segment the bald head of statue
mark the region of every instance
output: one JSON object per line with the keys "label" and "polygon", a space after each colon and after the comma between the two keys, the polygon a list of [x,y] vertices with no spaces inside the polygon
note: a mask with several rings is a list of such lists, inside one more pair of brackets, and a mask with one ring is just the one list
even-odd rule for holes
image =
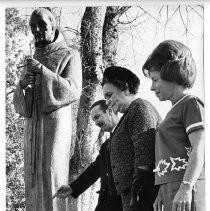
{"label": "bald head of statue", "polygon": [[44,48],[45,47],[49,44],[55,41],[56,37],[56,21],[54,15],[48,10],[44,8],[40,8],[35,10],[34,10],[31,16],[29,24],[31,28],[31,31],[34,36],[35,40],[35,46],[40,48]]}

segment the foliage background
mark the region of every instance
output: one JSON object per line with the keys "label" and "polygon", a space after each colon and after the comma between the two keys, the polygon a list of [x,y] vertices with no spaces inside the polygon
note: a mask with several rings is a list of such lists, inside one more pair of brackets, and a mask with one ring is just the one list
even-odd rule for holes
{"label": "foliage background", "polygon": [[17,64],[22,63],[24,52],[24,48],[23,41],[27,36],[29,32],[29,28],[27,22],[19,16],[18,10],[14,8],[6,9],[5,25],[6,29],[5,28],[6,54],[6,169],[7,181],[6,196],[7,210],[17,210],[24,207],[24,182],[23,175],[24,177],[23,164],[23,128],[24,120],[15,112],[12,100],[13,100],[13,94],[12,94],[16,84],[17,84],[20,72],[17,69]]}

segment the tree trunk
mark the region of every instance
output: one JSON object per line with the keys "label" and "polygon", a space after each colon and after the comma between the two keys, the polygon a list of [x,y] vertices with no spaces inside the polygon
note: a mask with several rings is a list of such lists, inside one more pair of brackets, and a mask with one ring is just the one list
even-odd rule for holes
{"label": "tree trunk", "polygon": [[[102,98],[102,88],[100,84],[103,74],[102,67],[105,67],[116,64],[115,57],[117,53],[118,39],[118,20],[121,15],[131,7],[107,7],[106,9],[101,7],[87,7],[83,16],[81,24],[81,49],[82,57],[83,79],[83,91],[80,100],[77,121],[77,134],[74,155],[71,161],[70,172],[71,180],[76,179],[87,167],[95,158],[94,151],[97,154],[102,141],[106,138],[102,133],[97,130],[90,118],[90,108],[93,102]],[[97,203],[97,196],[95,193],[99,188],[99,183],[97,183],[82,194],[77,201],[71,199],[70,206],[70,210],[89,211],[94,209]]]}
{"label": "tree trunk", "polygon": [[[102,91],[100,83],[102,76],[102,28],[104,21],[105,12],[105,8],[101,7],[87,7],[83,16],[81,24],[81,49],[82,65],[83,89],[82,94],[80,100],[77,121],[77,137],[73,159],[71,161],[71,180],[73,180],[79,176],[95,158],[94,153],[94,145],[97,141],[99,130],[96,130],[96,128],[90,117],[90,107],[93,102],[102,98]],[[70,210],[86,211],[94,210],[97,202],[97,195],[94,190],[96,186],[92,186],[91,188],[81,195],[75,205],[75,201],[71,200],[70,205]]]}
{"label": "tree trunk", "polygon": [[106,12],[103,29],[102,45],[103,53],[103,61],[104,67],[112,66],[117,64],[116,58],[115,58],[117,54],[117,50],[119,39],[119,29],[118,31],[119,23],[119,19],[121,15],[127,11],[130,7],[130,6],[125,7],[113,6],[115,7],[109,6],[108,5]]}
{"label": "tree trunk", "polygon": [[109,7],[111,6],[107,7],[104,23],[103,30],[102,44],[103,48],[103,62],[105,67],[111,66],[116,64],[115,57],[117,52],[118,38],[117,25],[116,12],[117,12],[119,7],[118,6],[114,7]]}

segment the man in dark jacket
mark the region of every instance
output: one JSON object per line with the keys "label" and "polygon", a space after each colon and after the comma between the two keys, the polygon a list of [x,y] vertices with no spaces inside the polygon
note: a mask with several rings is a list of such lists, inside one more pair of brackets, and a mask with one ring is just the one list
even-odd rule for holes
{"label": "man in dark jacket", "polygon": [[[53,197],[57,197],[63,199],[71,195],[74,198],[76,198],[93,184],[97,181],[98,178],[101,178],[101,188],[99,192],[98,204],[95,211],[122,211],[122,204],[120,196],[117,196],[110,165],[109,154],[109,150],[108,150],[110,138],[102,144],[99,154],[94,162],[74,181],[69,185],[61,186]],[[119,121],[118,117],[111,109],[107,107],[105,100],[100,100],[96,102],[91,106],[91,117],[95,124],[100,127],[102,131],[112,132],[112,131]]]}

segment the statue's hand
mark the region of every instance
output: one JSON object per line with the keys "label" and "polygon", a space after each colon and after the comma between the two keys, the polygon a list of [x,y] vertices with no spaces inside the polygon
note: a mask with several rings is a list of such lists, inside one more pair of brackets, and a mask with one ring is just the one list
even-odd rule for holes
{"label": "statue's hand", "polygon": [[20,85],[22,89],[24,89],[29,85],[34,85],[35,83],[35,79],[36,81],[35,75],[31,73],[27,73],[21,81],[20,79]]}
{"label": "statue's hand", "polygon": [[34,74],[41,74],[42,68],[41,69],[42,65],[42,64],[36,60],[34,59],[27,59],[27,71]]}
{"label": "statue's hand", "polygon": [[55,197],[62,199],[66,199],[65,198],[71,195],[72,191],[71,187],[68,185],[65,185],[61,186],[53,196],[53,200]]}

